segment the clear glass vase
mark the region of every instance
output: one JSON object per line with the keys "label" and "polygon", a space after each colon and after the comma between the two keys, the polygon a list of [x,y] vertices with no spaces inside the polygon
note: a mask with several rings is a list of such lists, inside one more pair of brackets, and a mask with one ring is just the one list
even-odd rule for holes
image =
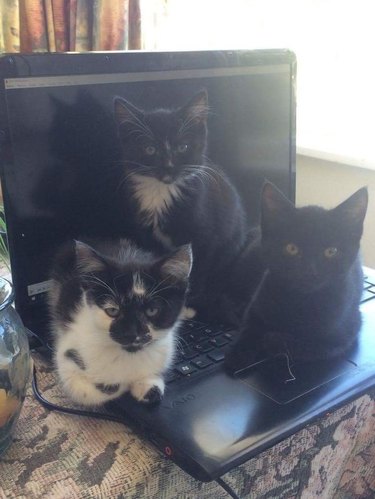
{"label": "clear glass vase", "polygon": [[6,280],[0,277],[0,455],[9,445],[11,441],[12,431],[19,416],[24,399],[26,389],[30,374],[30,357],[28,341],[22,322],[18,314],[12,306],[13,298],[13,289],[11,284]]}

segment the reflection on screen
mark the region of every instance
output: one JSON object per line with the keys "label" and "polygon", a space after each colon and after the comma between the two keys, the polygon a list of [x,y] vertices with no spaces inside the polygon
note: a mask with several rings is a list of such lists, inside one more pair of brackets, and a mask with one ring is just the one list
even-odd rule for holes
{"label": "reflection on screen", "polygon": [[91,75],[87,83],[70,81],[68,85],[58,82],[37,86],[15,85],[7,90],[6,95],[12,141],[13,162],[5,165],[8,198],[12,215],[10,220],[18,275],[26,285],[18,291],[18,302],[31,304],[39,299],[38,293],[27,292],[27,286],[46,281],[48,274],[48,261],[58,245],[64,240],[83,236],[129,236],[133,230],[122,201],[126,195],[118,132],[114,117],[114,98],[120,96],[141,110],[170,109],[182,106],[201,90],[206,90],[209,104],[207,148],[206,153],[210,164],[219,165],[227,174],[241,195],[251,226],[258,222],[259,191],[266,177],[290,196],[291,142],[291,93],[289,64],[281,70],[248,72],[212,76],[209,70],[203,70],[192,78],[175,78],[172,72],[169,78],[165,71],[160,81],[155,75],[136,81],[117,81],[102,83],[99,75],[95,78]]}

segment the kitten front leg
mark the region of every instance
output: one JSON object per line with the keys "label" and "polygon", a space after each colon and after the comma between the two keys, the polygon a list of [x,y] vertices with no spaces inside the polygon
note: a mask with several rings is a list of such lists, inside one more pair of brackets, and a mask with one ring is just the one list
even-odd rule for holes
{"label": "kitten front leg", "polygon": [[59,369],[59,376],[62,382],[65,391],[74,402],[87,406],[96,406],[101,405],[119,396],[126,391],[126,387],[124,387],[119,384],[106,385],[102,383],[93,383],[85,373],[81,372],[76,369],[73,369],[68,372],[66,369],[63,373]]}
{"label": "kitten front leg", "polygon": [[77,349],[71,349],[65,350],[61,348],[57,350],[55,361],[59,377],[62,383],[64,390],[72,400],[79,404],[87,406],[97,406],[105,403],[110,400],[118,397],[127,390],[127,386],[123,384],[114,384],[108,385],[95,380],[90,374],[88,367]]}
{"label": "kitten front leg", "polygon": [[130,385],[130,391],[132,395],[137,401],[149,404],[157,403],[161,401],[163,397],[165,388],[165,384],[163,378],[155,376],[155,377],[144,378],[135,382]]}

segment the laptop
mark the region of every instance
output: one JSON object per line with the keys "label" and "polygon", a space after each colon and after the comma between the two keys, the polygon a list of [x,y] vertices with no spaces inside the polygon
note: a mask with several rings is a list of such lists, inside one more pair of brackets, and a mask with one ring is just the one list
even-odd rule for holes
{"label": "laptop", "polygon": [[[49,345],[46,305],[49,261],[61,242],[84,234],[126,236],[126,214],[114,213],[111,201],[101,195],[103,183],[113,181],[109,173],[120,157],[113,112],[113,97],[121,96],[141,108],[181,106],[202,88],[207,91],[210,107],[208,157],[223,168],[239,192],[251,221],[257,222],[260,191],[265,179],[271,180],[292,201],[295,197],[295,56],[288,50],[257,50],[162,53],[154,52],[10,55],[1,58],[0,131],[3,192],[13,279],[16,295],[16,307],[28,329]],[[284,359],[265,359],[245,372],[230,378],[223,370],[223,357],[238,333],[224,324],[206,324],[196,320],[184,321],[179,333],[183,347],[173,368],[168,372],[165,397],[158,406],[144,406],[126,395],[110,404],[107,408],[147,437],[162,453],[198,480],[211,481],[285,438],[316,418],[366,391],[375,384],[375,271],[366,269],[362,328],[358,345],[344,359],[292,365],[293,380]]]}

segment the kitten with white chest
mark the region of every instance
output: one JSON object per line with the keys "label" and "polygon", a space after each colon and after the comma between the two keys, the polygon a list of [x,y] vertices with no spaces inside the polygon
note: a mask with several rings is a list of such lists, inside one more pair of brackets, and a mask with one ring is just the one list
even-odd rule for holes
{"label": "kitten with white chest", "polygon": [[199,311],[207,319],[218,313],[215,299],[225,285],[225,275],[245,240],[245,217],[240,198],[236,190],[224,173],[216,166],[208,165],[206,155],[208,131],[208,99],[206,90],[195,94],[185,105],[178,108],[157,108],[147,111],[138,108],[123,98],[117,97],[114,103],[114,110],[122,150],[123,180],[121,184],[123,191],[122,196],[127,218],[133,219],[135,238],[143,245],[164,250],[191,243],[194,256],[188,305]]}
{"label": "kitten with white chest", "polygon": [[64,389],[75,402],[90,406],[102,404],[129,391],[136,400],[147,403],[160,401],[164,392],[163,374],[171,365],[174,353],[175,336],[185,299],[192,262],[190,246],[181,247],[165,257],[158,257],[140,249],[126,239],[115,242],[103,241],[88,244],[78,241],[68,244],[56,256],[51,274],[52,283],[49,304],[54,342],[56,368]]}

